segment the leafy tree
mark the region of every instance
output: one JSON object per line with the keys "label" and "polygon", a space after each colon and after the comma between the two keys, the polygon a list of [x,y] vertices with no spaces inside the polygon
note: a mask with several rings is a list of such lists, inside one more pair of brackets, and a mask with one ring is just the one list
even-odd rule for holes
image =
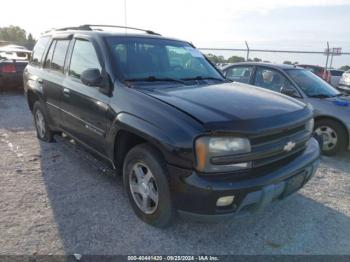
{"label": "leafy tree", "polygon": [[25,43],[26,41],[26,34],[25,30],[17,26],[14,26],[12,25],[8,27],[4,27],[0,28],[0,40],[2,40],[10,42],[21,43]]}
{"label": "leafy tree", "polygon": [[292,65],[292,62],[287,60],[288,61],[284,61],[283,64]]}
{"label": "leafy tree", "polygon": [[233,63],[244,62],[245,60],[245,58],[244,57],[236,56],[230,56],[232,57],[228,58],[227,62],[229,63]]}
{"label": "leafy tree", "polygon": [[253,58],[253,61],[256,62],[262,62],[262,59],[258,58],[254,57],[256,58]]}
{"label": "leafy tree", "polygon": [[15,44],[22,45],[30,49],[32,49],[36,42],[36,38],[35,40],[31,33],[29,33],[27,38],[26,32],[25,30],[17,26],[10,25],[9,27],[0,27],[0,40],[1,40]]}
{"label": "leafy tree", "polygon": [[224,57],[222,56],[217,56],[213,54],[206,54],[206,56],[211,62],[216,63],[225,63],[226,61]]}
{"label": "leafy tree", "polygon": [[350,68],[350,66],[349,65],[346,65],[342,66],[338,69],[345,71],[349,70]]}

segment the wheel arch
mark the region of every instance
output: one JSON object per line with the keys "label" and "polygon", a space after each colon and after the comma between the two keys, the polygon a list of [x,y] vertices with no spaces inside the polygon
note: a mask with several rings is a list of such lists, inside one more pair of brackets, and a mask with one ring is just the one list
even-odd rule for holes
{"label": "wheel arch", "polygon": [[33,111],[34,103],[39,100],[40,100],[40,95],[32,90],[30,88],[27,92],[27,99],[28,105],[30,110]]}
{"label": "wheel arch", "polygon": [[166,161],[168,153],[170,143],[170,138],[162,132],[161,128],[133,115],[126,113],[120,113],[113,122],[109,138],[110,142],[109,155],[110,155],[114,165],[118,169],[116,170],[121,170],[126,155],[130,149],[139,144],[148,143],[160,152]]}

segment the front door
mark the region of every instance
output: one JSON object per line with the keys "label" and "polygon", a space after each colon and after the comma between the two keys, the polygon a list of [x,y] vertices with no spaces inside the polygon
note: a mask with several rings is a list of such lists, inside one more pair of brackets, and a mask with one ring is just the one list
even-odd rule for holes
{"label": "front door", "polygon": [[81,39],[76,39],[74,43],[67,72],[67,76],[64,82],[62,105],[63,113],[62,118],[63,128],[71,135],[80,141],[96,150],[100,153],[105,154],[105,145],[106,127],[107,123],[106,119],[107,115],[109,100],[108,96],[100,92],[98,87],[88,86],[82,83],[80,79],[81,73],[87,69],[95,68],[101,70],[101,64],[99,60],[95,49],[93,45],[90,41]]}

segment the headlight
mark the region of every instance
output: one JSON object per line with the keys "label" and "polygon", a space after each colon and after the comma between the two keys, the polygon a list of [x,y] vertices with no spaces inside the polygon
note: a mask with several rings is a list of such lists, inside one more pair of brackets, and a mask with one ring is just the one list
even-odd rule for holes
{"label": "headlight", "polygon": [[233,171],[239,169],[246,168],[250,167],[250,163],[232,163],[229,157],[239,154],[249,153],[251,150],[250,143],[247,138],[231,137],[201,137],[196,140],[195,145],[196,156],[197,162],[197,169],[202,172],[224,172]]}
{"label": "headlight", "polygon": [[306,130],[307,130],[311,133],[313,132],[314,126],[314,120],[313,118],[309,120],[305,125]]}

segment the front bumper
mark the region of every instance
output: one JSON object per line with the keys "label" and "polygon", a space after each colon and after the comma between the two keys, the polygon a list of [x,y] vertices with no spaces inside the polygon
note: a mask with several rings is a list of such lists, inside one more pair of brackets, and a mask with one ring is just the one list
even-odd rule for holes
{"label": "front bumper", "polygon": [[[238,174],[211,176],[210,177],[198,174],[194,171],[186,170],[171,166],[169,166],[170,178],[171,178],[170,185],[174,203],[178,211],[181,215],[193,217],[200,220],[217,220],[234,217],[234,216],[261,211],[270,203],[284,198],[297,191],[307,183],[315,173],[319,164],[319,158],[320,152],[318,142],[312,138],[303,152],[286,164],[266,170],[266,167],[258,169],[253,177],[245,178]],[[234,200],[231,205],[224,207],[217,207],[216,202],[219,197],[234,195]]]}

